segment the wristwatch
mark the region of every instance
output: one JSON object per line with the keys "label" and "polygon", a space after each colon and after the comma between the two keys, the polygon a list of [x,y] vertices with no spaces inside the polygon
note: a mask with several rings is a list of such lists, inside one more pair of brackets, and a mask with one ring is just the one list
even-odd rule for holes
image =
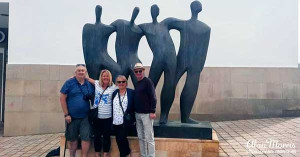
{"label": "wristwatch", "polygon": [[70,114],[66,114],[66,115],[63,116],[65,117],[70,116],[68,115]]}

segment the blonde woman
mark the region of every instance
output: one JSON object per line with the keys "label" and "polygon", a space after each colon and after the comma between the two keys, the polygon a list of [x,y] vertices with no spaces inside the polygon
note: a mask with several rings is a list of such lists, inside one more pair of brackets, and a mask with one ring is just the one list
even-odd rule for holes
{"label": "blonde woman", "polygon": [[105,69],[101,71],[99,78],[99,80],[95,80],[88,78],[89,82],[95,85],[95,97],[93,106],[94,108],[98,107],[98,117],[95,121],[93,126],[95,138],[94,142],[94,146],[96,154],[96,157],[99,157],[102,147],[104,152],[103,156],[105,157],[109,157],[109,152],[111,144],[110,137],[111,133],[112,115],[112,103],[111,101],[112,97],[112,93],[118,88],[113,84],[112,80],[112,76],[110,71]]}

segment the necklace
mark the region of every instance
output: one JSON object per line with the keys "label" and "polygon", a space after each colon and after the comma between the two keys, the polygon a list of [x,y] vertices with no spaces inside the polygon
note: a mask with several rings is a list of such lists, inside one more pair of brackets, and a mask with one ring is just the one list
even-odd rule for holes
{"label": "necklace", "polygon": [[124,91],[120,91],[120,95],[125,95],[127,91],[126,92],[126,88]]}

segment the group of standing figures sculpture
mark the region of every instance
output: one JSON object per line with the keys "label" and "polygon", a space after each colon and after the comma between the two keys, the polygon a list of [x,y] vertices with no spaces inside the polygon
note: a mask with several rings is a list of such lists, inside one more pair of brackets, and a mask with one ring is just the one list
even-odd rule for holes
{"label": "group of standing figures sculpture", "polygon": [[[168,119],[169,112],[173,102],[177,83],[185,72],[187,72],[186,81],[180,97],[180,110],[182,123],[197,123],[189,117],[196,97],[199,84],[200,74],[203,69],[206,59],[210,36],[211,28],[204,23],[198,20],[198,15],[202,10],[202,4],[198,1],[193,1],[190,6],[192,17],[188,20],[181,20],[174,18],[167,18],[160,22],[156,21],[159,14],[159,8],[156,4],[151,6],[151,10],[152,22],[136,25],[134,22],[139,12],[139,8],[135,7],[130,21],[123,20],[119,19],[108,25],[101,23],[102,7],[98,5],[95,10],[96,16],[96,24],[85,24],[83,29],[82,40],[84,56],[89,76],[94,79],[98,79],[101,69],[107,69],[111,71],[114,80],[116,76],[122,74],[128,78],[130,76],[135,87],[137,81],[132,69],[134,65],[140,61],[137,54],[139,43],[142,37],[145,36],[153,55],[153,59],[150,69],[149,78],[153,81],[155,88],[163,72],[164,72],[164,82],[160,99],[161,105],[160,124],[166,124]],[[110,57],[107,51],[107,45],[109,37],[114,32],[116,32],[116,38],[115,47],[117,63]],[[172,28],[180,32],[180,45],[177,57],[174,44],[169,32]]]}

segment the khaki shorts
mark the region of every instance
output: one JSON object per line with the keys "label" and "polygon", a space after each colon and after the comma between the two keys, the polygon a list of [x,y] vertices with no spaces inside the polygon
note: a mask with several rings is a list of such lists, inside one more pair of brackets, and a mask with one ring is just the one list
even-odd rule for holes
{"label": "khaki shorts", "polygon": [[69,129],[66,131],[66,135],[65,135],[68,141],[74,141],[79,139],[79,138],[84,141],[90,141],[91,129],[91,127],[88,120],[88,117],[80,119],[78,119],[72,118],[71,123],[69,123],[67,127]]}

